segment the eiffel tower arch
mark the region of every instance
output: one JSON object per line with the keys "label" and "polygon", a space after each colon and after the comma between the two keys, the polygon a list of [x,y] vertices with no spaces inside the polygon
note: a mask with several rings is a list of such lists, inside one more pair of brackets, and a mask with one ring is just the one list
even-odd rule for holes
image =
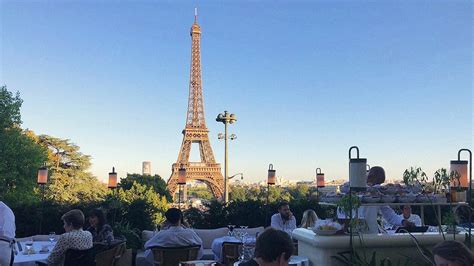
{"label": "eiffel tower arch", "polygon": [[[197,22],[197,14],[195,14],[195,19],[190,32],[192,42],[189,93],[186,123],[183,133],[183,139],[177,161],[172,164],[172,173],[168,181],[167,186],[171,196],[175,194],[178,188],[178,172],[181,165],[186,169],[186,180],[196,180],[203,181],[210,189],[213,194],[216,198],[222,198],[224,187],[224,179],[221,172],[221,167],[219,163],[216,163],[209,139],[208,135],[209,131],[206,126],[204,112],[204,107],[202,90],[200,44],[201,30]],[[192,143],[198,143],[201,162],[189,162]]]}

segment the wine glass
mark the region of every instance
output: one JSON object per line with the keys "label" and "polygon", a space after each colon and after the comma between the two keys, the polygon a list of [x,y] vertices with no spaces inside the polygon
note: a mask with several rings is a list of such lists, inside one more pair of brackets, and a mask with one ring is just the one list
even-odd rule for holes
{"label": "wine glass", "polygon": [[51,243],[52,245],[54,240],[55,240],[56,236],[55,232],[50,232],[49,235],[49,240]]}
{"label": "wine glass", "polygon": [[234,231],[235,225],[232,225],[231,224],[227,225],[227,226],[229,230],[228,235],[230,236],[234,236]]}
{"label": "wine glass", "polygon": [[25,247],[26,251],[25,249],[26,254],[30,255],[31,253],[32,255],[33,245],[33,240],[32,238],[28,238],[25,242]]}

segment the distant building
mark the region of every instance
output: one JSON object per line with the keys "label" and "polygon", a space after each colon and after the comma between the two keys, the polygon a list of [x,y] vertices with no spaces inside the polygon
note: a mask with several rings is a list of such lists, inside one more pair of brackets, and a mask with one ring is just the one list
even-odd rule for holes
{"label": "distant building", "polygon": [[151,175],[151,162],[147,161],[143,161],[145,162],[142,162],[142,175]]}

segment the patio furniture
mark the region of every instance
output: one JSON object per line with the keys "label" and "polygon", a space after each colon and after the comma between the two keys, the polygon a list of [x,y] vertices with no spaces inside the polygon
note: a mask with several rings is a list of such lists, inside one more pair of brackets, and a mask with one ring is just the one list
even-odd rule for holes
{"label": "patio furniture", "polygon": [[238,242],[224,242],[222,245],[222,254],[224,265],[229,266],[234,265],[232,264],[239,260],[239,249],[242,245],[242,243]]}
{"label": "patio furniture", "polygon": [[[127,245],[123,242],[109,249],[96,254],[95,257],[96,266],[113,266],[117,265],[120,260],[124,257],[127,251],[126,246]],[[131,265],[131,256],[130,259],[129,265]]]}
{"label": "patio furniture", "polygon": [[161,247],[157,246],[151,248],[154,258],[154,266],[178,266],[181,261],[196,260],[200,249],[201,245],[191,245],[193,246],[175,247]]}
{"label": "patio furniture", "polygon": [[184,261],[180,263],[180,266],[213,266],[217,265],[217,262],[212,260],[195,260],[191,261]]}

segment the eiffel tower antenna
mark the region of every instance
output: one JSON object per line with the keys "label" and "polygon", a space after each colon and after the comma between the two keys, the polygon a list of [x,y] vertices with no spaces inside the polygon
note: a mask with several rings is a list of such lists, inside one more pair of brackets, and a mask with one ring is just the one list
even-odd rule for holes
{"label": "eiffel tower antenna", "polygon": [[[209,131],[205,123],[203,93],[202,92],[201,67],[200,40],[201,34],[201,29],[197,22],[197,8],[195,8],[195,20],[191,27],[190,33],[192,41],[191,54],[191,63],[188,104],[185,128],[182,132],[183,134],[183,139],[177,160],[172,166],[172,174],[168,181],[167,185],[169,192],[174,196],[178,188],[179,168],[184,167],[186,175],[186,180],[197,180],[202,181],[209,187],[216,198],[221,198],[224,190],[224,179],[221,172],[221,166],[215,160],[208,136]],[[192,143],[198,143],[200,152],[200,162],[189,162]]]}
{"label": "eiffel tower antenna", "polygon": [[194,14],[195,18],[194,23],[197,23],[198,14],[198,10],[197,7],[195,7],[194,12]]}

